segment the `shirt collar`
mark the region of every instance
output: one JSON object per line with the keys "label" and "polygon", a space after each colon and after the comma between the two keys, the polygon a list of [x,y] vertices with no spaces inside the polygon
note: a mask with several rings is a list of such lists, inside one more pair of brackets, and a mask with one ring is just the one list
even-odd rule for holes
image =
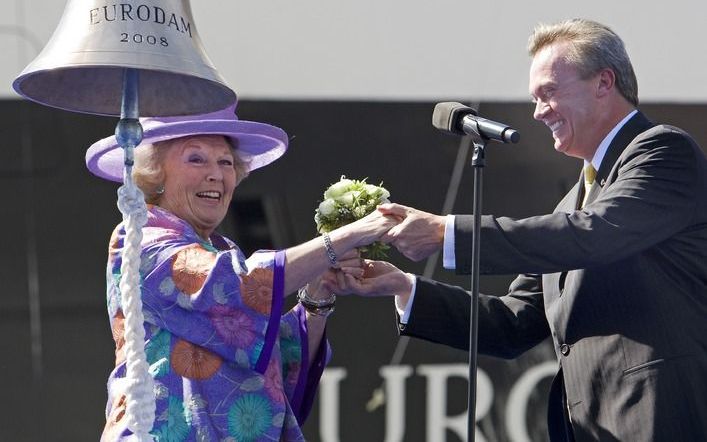
{"label": "shirt collar", "polygon": [[[598,147],[591,161],[592,166],[598,171],[600,167],[604,157],[611,143],[619,131],[639,110],[635,109],[621,120],[606,136],[602,141]],[[585,160],[585,166],[589,163]]]}

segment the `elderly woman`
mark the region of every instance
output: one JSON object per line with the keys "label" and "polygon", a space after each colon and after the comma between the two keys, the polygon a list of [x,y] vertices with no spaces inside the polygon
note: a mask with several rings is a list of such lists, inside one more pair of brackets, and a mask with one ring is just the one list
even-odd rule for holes
{"label": "elderly woman", "polygon": [[[237,120],[233,108],[197,117],[143,118],[144,143],[136,148],[133,176],[149,204],[147,225],[143,229],[140,272],[145,332],[145,352],[156,387],[157,409],[152,431],[157,440],[238,440],[304,440],[300,427],[309,412],[318,382],[331,351],[324,337],[325,323],[335,304],[330,289],[335,282],[332,265],[354,266],[359,262],[355,248],[373,242],[396,222],[377,213],[321,237],[280,252],[260,251],[247,259],[233,242],[214,231],[228,211],[235,188],[249,171],[272,162],[284,153],[287,139],[283,130],[264,124]],[[125,228],[120,224],[110,240],[107,279],[108,310],[116,348],[116,365],[108,381],[107,421],[102,440],[114,440],[129,436],[125,421],[125,388],[124,323],[119,286]],[[122,158],[112,136],[94,144],[87,153],[88,169],[102,177],[121,182]],[[299,303],[290,311],[282,314],[283,296],[299,289]]]}

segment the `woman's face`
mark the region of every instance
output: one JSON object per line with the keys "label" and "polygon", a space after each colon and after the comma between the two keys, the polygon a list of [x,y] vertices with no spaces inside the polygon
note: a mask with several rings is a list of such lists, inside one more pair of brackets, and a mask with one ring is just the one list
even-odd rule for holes
{"label": "woman's face", "polygon": [[205,135],[176,139],[168,147],[163,162],[164,178],[164,191],[157,204],[189,223],[202,238],[207,239],[224,218],[228,210],[236,184],[237,179],[234,167],[234,154],[230,145],[222,135]]}

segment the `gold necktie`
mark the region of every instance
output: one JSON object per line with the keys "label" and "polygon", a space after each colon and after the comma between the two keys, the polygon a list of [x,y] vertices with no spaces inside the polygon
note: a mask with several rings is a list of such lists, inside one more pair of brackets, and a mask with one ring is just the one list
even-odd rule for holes
{"label": "gold necktie", "polygon": [[590,189],[595,180],[597,172],[591,163],[588,163],[584,168],[584,195],[582,205],[583,208],[585,206]]}

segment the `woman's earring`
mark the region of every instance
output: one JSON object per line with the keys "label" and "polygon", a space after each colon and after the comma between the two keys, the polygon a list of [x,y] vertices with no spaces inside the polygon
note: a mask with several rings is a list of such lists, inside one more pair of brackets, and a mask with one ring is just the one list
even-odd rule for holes
{"label": "woman's earring", "polygon": [[155,192],[157,195],[161,195],[164,194],[165,188],[164,190],[164,185],[160,185],[156,190]]}

